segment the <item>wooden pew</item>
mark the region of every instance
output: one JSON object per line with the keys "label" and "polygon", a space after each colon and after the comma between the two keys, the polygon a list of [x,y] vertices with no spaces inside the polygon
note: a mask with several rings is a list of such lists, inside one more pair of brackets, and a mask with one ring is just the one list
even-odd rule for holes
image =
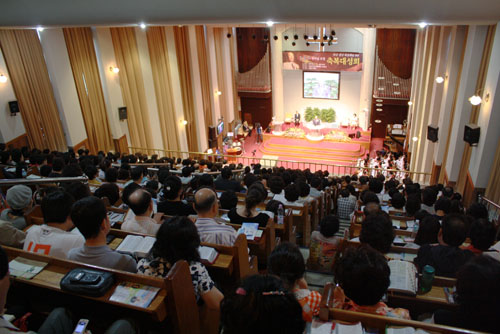
{"label": "wooden pew", "polygon": [[[156,322],[163,322],[168,316],[174,325],[175,333],[200,333],[200,319],[193,288],[188,264],[185,260],[177,262],[170,271],[166,279],[156,278],[81,263],[28,252],[10,247],[4,247],[10,261],[18,257],[49,263],[40,273],[30,280],[13,278],[15,285],[28,286],[40,291],[45,290],[50,290],[55,292],[95,301],[101,306],[111,305],[120,307],[138,315],[147,317]],[[103,297],[91,297],[61,290],[60,281],[65,274],[75,268],[83,268],[94,269],[113,273],[115,280],[113,287],[107,291]],[[115,302],[109,300],[117,285],[124,282],[131,282],[160,288],[159,292],[147,309]]]}
{"label": "wooden pew", "polygon": [[411,320],[408,320],[372,314],[336,309],[332,307],[333,303],[333,292],[335,287],[333,283],[327,283],[324,289],[320,306],[320,312],[319,316],[321,320],[326,321],[331,321],[331,320],[343,322],[354,323],[361,322],[364,327],[378,329],[380,333],[386,333],[386,326],[395,326],[419,328],[423,330],[435,333],[450,334],[478,334],[479,332],[447,326],[428,323]]}
{"label": "wooden pew", "polygon": [[31,209],[24,213],[24,217],[27,225],[26,230],[32,225],[40,225],[44,224],[43,215],[40,205],[36,205],[31,208]]}

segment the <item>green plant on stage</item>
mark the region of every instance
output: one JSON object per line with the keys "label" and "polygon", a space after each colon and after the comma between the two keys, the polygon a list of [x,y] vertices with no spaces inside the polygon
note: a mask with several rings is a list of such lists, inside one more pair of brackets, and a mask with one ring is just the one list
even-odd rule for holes
{"label": "green plant on stage", "polygon": [[308,107],[305,110],[305,119],[307,122],[311,122],[316,116],[323,122],[328,123],[335,122],[336,118],[336,113],[334,109],[333,108],[323,109]]}

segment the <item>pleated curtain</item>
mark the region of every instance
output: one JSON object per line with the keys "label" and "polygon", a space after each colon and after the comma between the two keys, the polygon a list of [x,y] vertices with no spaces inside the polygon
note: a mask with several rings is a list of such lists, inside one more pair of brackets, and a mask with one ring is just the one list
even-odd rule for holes
{"label": "pleated curtain", "polygon": [[221,114],[224,118],[225,122],[229,122],[227,101],[224,94],[232,94],[232,88],[227,82],[225,74],[224,61],[223,55],[224,51],[223,38],[225,38],[225,30],[222,28],[214,28],[214,38],[217,72],[217,78],[219,90],[223,94],[219,96],[219,103]]}
{"label": "pleated curtain", "polygon": [[211,100],[215,93],[211,85],[209,74],[207,47],[205,31],[205,27],[199,25],[195,27],[196,34],[196,38],[198,54],[198,60],[200,72],[200,79],[203,103],[203,112],[205,124],[207,128],[214,125],[214,121],[212,105],[212,100]]}
{"label": "pleated curtain", "polygon": [[158,109],[163,144],[165,149],[172,150],[179,150],[180,148],[177,127],[179,126],[179,122],[176,118],[170,70],[169,65],[169,57],[165,29],[164,27],[148,27],[146,34],[147,38],[152,72]]}
{"label": "pleated curtain", "polygon": [[93,41],[92,32],[90,28],[64,28],[63,30],[69,57],[86,129],[89,146],[90,151],[96,154],[100,149],[106,152],[114,147],[111,133],[107,116],[106,109]]}
{"label": "pleated curtain", "polygon": [[152,138],[143,78],[134,28],[130,27],[124,27],[122,28],[110,28],[115,55],[119,72],[120,84],[123,97],[128,113],[128,125],[132,147],[144,149],[154,149]]}
{"label": "pleated curtain", "polygon": [[42,49],[36,30],[32,29],[23,29],[21,30],[0,30],[0,44],[7,66],[27,134],[29,145],[40,149],[66,150],[67,146],[59,114]]}

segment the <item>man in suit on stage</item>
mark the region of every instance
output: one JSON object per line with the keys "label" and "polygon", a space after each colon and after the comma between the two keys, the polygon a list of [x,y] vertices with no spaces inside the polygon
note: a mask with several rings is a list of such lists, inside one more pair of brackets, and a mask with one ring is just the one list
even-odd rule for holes
{"label": "man in suit on stage", "polygon": [[321,122],[317,115],[316,115],[312,122],[313,122],[314,127],[315,126],[319,126],[321,123]]}
{"label": "man in suit on stage", "polygon": [[300,121],[301,117],[300,113],[297,110],[294,116],[294,122],[296,127],[300,125]]}

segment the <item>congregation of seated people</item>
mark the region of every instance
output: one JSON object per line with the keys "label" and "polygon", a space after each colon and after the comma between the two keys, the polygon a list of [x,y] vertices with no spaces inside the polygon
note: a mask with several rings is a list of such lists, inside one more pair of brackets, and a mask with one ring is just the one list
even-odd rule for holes
{"label": "congregation of seated people", "polygon": [[[395,245],[398,228],[392,225],[397,217],[413,222],[412,235],[405,238],[404,247],[415,250],[414,265],[421,274],[427,265],[434,269],[435,275],[456,279],[457,309],[436,310],[430,319],[435,323],[494,333],[499,328],[500,300],[500,230],[489,218],[488,210],[481,203],[474,203],[465,209],[462,203],[462,196],[452,188],[439,185],[423,186],[407,177],[401,181],[383,176],[332,175],[327,171],[294,170],[281,167],[265,168],[259,164],[248,166],[201,160],[101,152],[94,156],[87,150],[60,152],[25,148],[9,150],[0,150],[2,176],[11,180],[58,178],[39,190],[30,185],[14,185],[2,192],[2,210],[0,214],[0,245],[86,264],[164,279],[178,260],[187,260],[197,304],[219,314],[222,333],[302,333],[319,314],[322,295],[308,284],[305,276],[308,271],[320,272],[336,283],[333,308],[406,319],[415,318],[408,309],[389,306],[385,297],[390,283],[389,254]],[[319,200],[324,201],[321,217],[311,235],[311,244],[306,248],[281,240],[270,253],[264,266],[259,266],[260,273],[234,283],[230,290],[224,289],[200,258],[199,248],[202,243],[232,246],[238,237],[237,227],[244,223],[257,223],[260,228],[272,226],[281,209],[287,207],[300,208]],[[155,237],[155,243],[147,256],[139,259],[112,249],[107,238],[113,229]],[[17,300],[7,300],[9,269],[5,252],[0,248],[0,310],[15,308]],[[71,333],[74,322],[66,309],[55,309],[40,328],[29,328],[42,333],[54,332],[54,324],[65,323],[68,329],[60,332]],[[136,330],[128,321],[120,320],[110,328],[109,333],[132,333]],[[43,223],[29,225],[26,216],[36,204],[40,206]],[[117,226],[109,219],[108,210],[126,211],[124,222]],[[360,216],[360,236],[353,236],[340,228],[343,223],[354,225]],[[0,317],[0,333],[10,333],[17,330],[6,320]],[[86,176],[87,180],[59,184],[57,179]],[[144,168],[141,163],[158,164],[157,169]],[[326,193],[333,195],[327,211]]]}

